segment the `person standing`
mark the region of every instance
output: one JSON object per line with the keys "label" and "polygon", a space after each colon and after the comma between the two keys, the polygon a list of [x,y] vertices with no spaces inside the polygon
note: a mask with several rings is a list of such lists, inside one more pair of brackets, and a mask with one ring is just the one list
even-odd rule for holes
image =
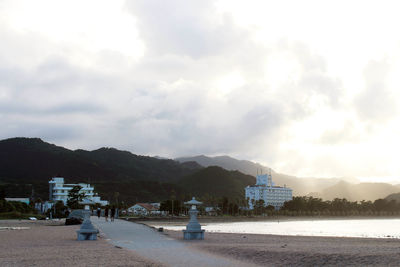
{"label": "person standing", "polygon": [[109,222],[108,221],[108,216],[109,210],[108,206],[106,206],[105,211],[105,221]]}
{"label": "person standing", "polygon": [[67,219],[70,213],[69,209],[66,209],[65,214],[65,215]]}
{"label": "person standing", "polygon": [[116,210],[114,205],[111,209],[111,221],[114,222],[115,212]]}
{"label": "person standing", "polygon": [[100,220],[101,213],[101,209],[99,206],[97,209],[97,215]]}

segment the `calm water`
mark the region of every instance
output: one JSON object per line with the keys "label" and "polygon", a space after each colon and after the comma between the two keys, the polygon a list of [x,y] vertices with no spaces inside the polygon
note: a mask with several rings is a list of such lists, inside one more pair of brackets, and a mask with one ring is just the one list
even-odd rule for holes
{"label": "calm water", "polygon": [[[232,233],[266,234],[281,235],[317,236],[355,237],[392,238],[400,238],[400,219],[350,219],[348,220],[309,220],[287,221],[244,222],[226,223],[213,223],[203,224],[202,228],[209,232]],[[184,226],[158,225],[155,227],[164,227],[164,229],[175,230],[181,230],[185,228]]]}

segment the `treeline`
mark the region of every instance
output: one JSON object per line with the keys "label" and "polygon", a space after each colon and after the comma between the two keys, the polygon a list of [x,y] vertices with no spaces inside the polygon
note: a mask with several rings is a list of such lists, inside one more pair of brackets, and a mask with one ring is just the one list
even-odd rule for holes
{"label": "treeline", "polygon": [[[293,200],[285,202],[283,207],[279,210],[275,210],[273,206],[266,206],[263,200],[253,202],[254,209],[250,210],[248,203],[245,199],[239,199],[231,200],[226,197],[218,198],[213,198],[212,201],[204,199],[199,201],[204,201],[203,205],[198,207],[201,215],[214,215],[219,216],[223,215],[240,216],[251,216],[264,215],[271,216],[275,215],[292,216],[389,216],[400,215],[400,203],[394,200],[378,199],[374,201],[349,201],[345,199],[336,198],[331,201],[325,201],[319,198],[302,196],[298,197],[293,197]],[[161,203],[160,210],[176,215],[183,214],[187,214],[188,208],[183,201],[177,200],[166,200]]]}
{"label": "treeline", "polygon": [[349,201],[345,198],[343,199],[336,198],[331,201],[324,201],[320,198],[306,197],[294,197],[292,201],[287,201],[278,213],[281,214],[294,216],[298,215],[303,216],[324,215],[329,216],[353,216],[357,215],[366,216],[383,216],[400,215],[400,204],[394,200],[389,201],[385,199],[378,199],[373,202],[371,201]]}
{"label": "treeline", "polygon": [[9,212],[31,213],[32,213],[36,210],[33,207],[25,203],[16,201],[7,201],[4,199],[0,199],[0,213]]}
{"label": "treeline", "polygon": [[[231,200],[227,197],[217,198],[211,197],[209,198],[197,199],[204,204],[197,207],[201,215],[230,215],[234,216],[241,215],[250,215],[250,211],[249,211],[242,208],[247,205],[245,199],[237,199]],[[184,204],[185,201],[177,200],[169,200],[164,201],[160,203],[160,211],[166,211],[170,214],[178,215],[181,214],[187,214],[190,207]],[[206,211],[206,207],[208,208]]]}
{"label": "treeline", "polygon": [[3,198],[0,198],[0,219],[25,219],[33,215],[37,216],[37,212],[32,205],[29,205],[25,203],[16,201],[7,201]]}

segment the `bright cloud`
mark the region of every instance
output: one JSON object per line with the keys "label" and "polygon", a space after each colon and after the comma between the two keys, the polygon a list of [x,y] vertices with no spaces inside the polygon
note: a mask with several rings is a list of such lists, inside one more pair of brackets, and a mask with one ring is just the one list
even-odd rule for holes
{"label": "bright cloud", "polygon": [[301,176],[353,176],[367,179],[400,180],[400,168],[396,161],[400,145],[398,138],[400,131],[398,103],[400,98],[400,38],[397,34],[397,27],[400,23],[396,1],[251,1],[159,1],[151,0],[129,1],[54,1],[2,0],[0,4],[0,119],[1,125],[0,138],[19,136],[41,137],[45,140],[72,148],[94,149],[103,146],[112,146],[141,154],[173,157],[200,154],[218,155],[226,154],[263,163],[281,172]]}

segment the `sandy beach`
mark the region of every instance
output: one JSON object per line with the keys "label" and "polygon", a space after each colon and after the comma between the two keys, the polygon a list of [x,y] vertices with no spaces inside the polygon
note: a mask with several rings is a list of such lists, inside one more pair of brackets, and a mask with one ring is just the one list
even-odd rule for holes
{"label": "sandy beach", "polygon": [[[169,231],[165,230],[163,234],[180,241],[192,248],[247,263],[243,266],[252,264],[262,266],[385,266],[400,266],[400,239],[383,239],[361,238],[287,236],[248,234],[205,233],[205,240],[199,241],[187,241],[183,240],[181,231]],[[11,220],[9,221],[0,221],[0,266],[162,266],[162,264],[141,256],[135,251],[113,246],[106,238],[100,235],[97,242],[86,241],[80,242],[76,240],[76,231],[80,226],[64,226],[62,221],[58,222],[44,221],[23,221]],[[18,227],[13,230],[5,227]]]}
{"label": "sandy beach", "polygon": [[243,261],[263,266],[363,266],[400,266],[400,240],[394,239],[343,238],[327,237],[282,236],[249,234],[238,234],[206,233],[204,241],[184,241],[182,237],[182,232],[178,231],[164,231],[166,235],[190,244],[195,248]]}
{"label": "sandy beach", "polygon": [[[154,262],[139,256],[133,251],[115,247],[101,236],[95,241],[76,241],[76,231],[80,226],[67,226],[63,225],[63,221],[56,222],[46,221],[34,221],[0,220],[0,266],[162,266],[162,264]],[[10,230],[3,227],[27,227],[30,229]]]}

